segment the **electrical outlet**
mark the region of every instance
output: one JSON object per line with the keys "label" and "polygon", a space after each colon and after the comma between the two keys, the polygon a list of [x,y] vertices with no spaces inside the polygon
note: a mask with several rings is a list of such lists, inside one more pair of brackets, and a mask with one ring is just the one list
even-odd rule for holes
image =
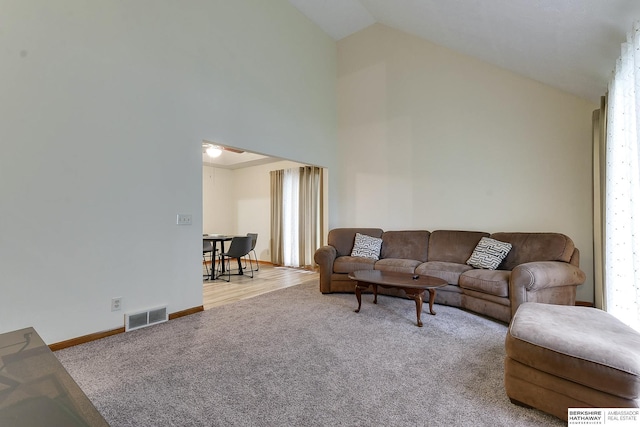
{"label": "electrical outlet", "polygon": [[177,214],[177,225],[191,225],[192,223],[192,215],[188,214]]}
{"label": "electrical outlet", "polygon": [[122,305],[122,297],[116,297],[111,299],[111,311],[117,311],[121,310]]}

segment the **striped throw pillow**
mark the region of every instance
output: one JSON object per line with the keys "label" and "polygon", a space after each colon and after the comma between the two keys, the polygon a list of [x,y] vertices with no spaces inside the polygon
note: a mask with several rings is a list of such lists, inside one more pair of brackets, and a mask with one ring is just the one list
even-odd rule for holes
{"label": "striped throw pillow", "polygon": [[486,237],[482,237],[479,243],[478,243],[471,256],[466,263],[476,268],[495,270],[506,256],[512,248],[511,244]]}
{"label": "striped throw pillow", "polygon": [[358,233],[356,233],[354,245],[351,256],[368,258],[378,260],[379,258],[382,243],[382,239]]}

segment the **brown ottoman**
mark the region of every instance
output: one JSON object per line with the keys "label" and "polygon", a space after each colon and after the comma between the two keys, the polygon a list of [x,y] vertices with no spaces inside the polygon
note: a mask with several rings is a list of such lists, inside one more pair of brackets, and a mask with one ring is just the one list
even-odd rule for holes
{"label": "brown ottoman", "polygon": [[627,326],[608,313],[594,308],[554,305],[528,302],[519,306],[510,324],[506,339],[505,378],[505,390],[512,403],[539,409],[567,421],[568,408],[577,407],[615,408],[622,407],[640,407],[640,333]]}

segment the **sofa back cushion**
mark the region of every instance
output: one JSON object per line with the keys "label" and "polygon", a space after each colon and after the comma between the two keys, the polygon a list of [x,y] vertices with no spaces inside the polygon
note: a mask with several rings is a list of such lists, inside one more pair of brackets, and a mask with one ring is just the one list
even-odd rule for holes
{"label": "sofa back cushion", "polygon": [[337,228],[329,231],[327,243],[335,248],[338,256],[350,256],[352,251],[355,239],[355,234],[358,233],[378,238],[382,238],[383,230],[378,228]]}
{"label": "sofa back cushion", "polygon": [[438,230],[432,232],[429,238],[429,244],[428,261],[450,262],[454,263],[465,264],[473,252],[476,246],[482,237],[488,237],[490,233],[471,231]]}
{"label": "sofa back cushion", "polygon": [[423,262],[427,261],[429,237],[430,232],[422,230],[410,230],[406,231],[387,231],[383,233],[382,238],[383,239],[380,258],[383,259],[390,258],[415,260]]}
{"label": "sofa back cushion", "polygon": [[501,232],[492,234],[491,238],[512,244],[512,248],[499,267],[502,270],[511,270],[520,264],[528,262],[543,261],[557,261],[568,262],[570,261],[575,248],[573,241],[568,236],[558,233],[531,233]]}

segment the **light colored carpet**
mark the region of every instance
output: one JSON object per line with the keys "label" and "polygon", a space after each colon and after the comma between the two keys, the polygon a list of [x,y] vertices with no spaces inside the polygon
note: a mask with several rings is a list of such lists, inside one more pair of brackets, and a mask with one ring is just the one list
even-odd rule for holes
{"label": "light colored carpet", "polygon": [[122,334],[56,352],[57,356],[112,426],[424,426],[531,426],[564,425],[562,421],[535,410],[522,408],[511,404],[504,391],[503,372],[505,325],[456,308],[435,305],[436,316],[423,314],[424,328],[415,327],[415,303],[409,300],[380,296],[377,306],[372,304],[372,295],[364,295],[361,313],[355,313],[356,297],[350,294],[321,295],[315,281],[191,315],[148,328]]}

